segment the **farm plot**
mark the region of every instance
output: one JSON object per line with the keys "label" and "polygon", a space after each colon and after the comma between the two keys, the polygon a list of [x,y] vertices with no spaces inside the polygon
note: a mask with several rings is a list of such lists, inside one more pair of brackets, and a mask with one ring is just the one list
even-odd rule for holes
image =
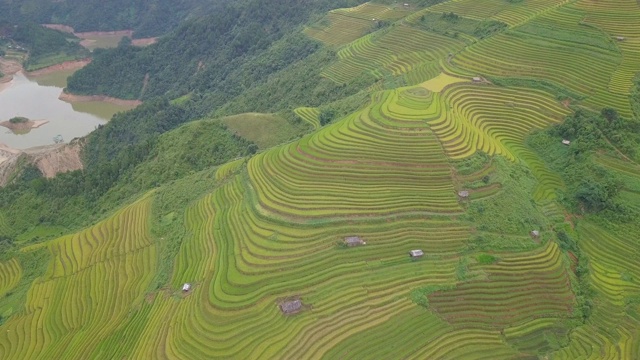
{"label": "farm plot", "polygon": [[503,22],[511,26],[516,26],[526,22],[532,18],[552,9],[568,2],[568,0],[542,0],[520,1],[509,2],[501,0],[456,0],[441,3],[428,9],[432,12],[445,13],[452,12],[461,16],[482,20],[492,19]]}
{"label": "farm plot", "polygon": [[631,359],[640,357],[640,343],[639,336],[640,320],[636,315],[639,307],[636,299],[640,296],[640,287],[636,279],[640,278],[640,266],[637,261],[640,251],[636,241],[640,234],[636,226],[629,226],[605,228],[589,222],[581,222],[579,227],[580,245],[589,257],[591,283],[596,293],[593,310],[590,321],[577,329],[569,336],[570,342],[566,348],[554,355],[554,358],[565,359],[583,358],[588,359],[610,358]]}
{"label": "farm plot", "polygon": [[0,263],[0,296],[3,296],[17,285],[22,275],[22,269],[18,261],[15,258],[8,261]]}
{"label": "farm plot", "polygon": [[637,1],[629,0],[619,0],[608,2],[606,5],[598,2],[582,0],[572,5],[585,12],[585,17],[583,23],[594,26],[606,32],[617,45],[622,53],[622,60],[616,71],[611,78],[609,85],[609,91],[617,93],[628,94],[629,90],[632,85],[631,81],[640,70],[640,5]]}
{"label": "farm plot", "polygon": [[536,200],[553,198],[554,190],[563,186],[559,176],[549,171],[536,155],[523,145],[525,136],[533,130],[543,128],[559,121],[570,112],[545,92],[515,88],[505,88],[482,84],[463,84],[450,86],[440,94],[443,112],[427,120],[431,128],[441,141],[449,156],[455,160],[467,157],[479,150],[489,154],[500,154],[514,161],[523,161],[529,166],[541,183],[535,195]]}
{"label": "farm plot", "polygon": [[393,21],[402,18],[411,12],[401,9],[388,7],[380,4],[365,3],[353,8],[339,9],[331,11],[321,21],[303,30],[307,35],[320,41],[330,46],[339,46],[344,45],[359,38],[368,31],[375,28],[382,21]]}
{"label": "farm plot", "polygon": [[401,75],[424,63],[434,62],[444,58],[450,53],[458,51],[464,47],[464,42],[445,36],[427,32],[404,25],[396,25],[390,29],[386,29],[363,37],[353,42],[338,52],[339,60],[324,71],[324,76],[339,83],[345,83],[357,77],[363,72],[367,72],[378,78],[382,78],[386,75]]}
{"label": "farm plot", "polygon": [[304,121],[308,123],[316,129],[319,128],[320,124],[319,120],[320,110],[317,108],[303,107],[298,108],[294,109],[295,114]]}
{"label": "farm plot", "polygon": [[504,329],[521,325],[538,317],[553,318],[566,318],[570,316],[574,301],[566,266],[560,250],[555,243],[551,243],[530,253],[522,254],[500,254],[496,256],[500,259],[494,265],[476,265],[470,266],[469,272],[482,271],[481,278],[458,284],[455,289],[435,292],[429,295],[429,307],[448,322],[458,327],[471,328]]}
{"label": "farm plot", "polygon": [[[147,329],[140,337],[130,353],[145,357],[160,353],[171,358],[304,358],[317,357],[328,351],[337,342],[416,307],[407,298],[409,290],[418,284],[428,283],[439,284],[453,282],[458,253],[464,248],[469,232],[467,225],[445,218],[406,217],[395,221],[340,221],[320,226],[316,224],[284,223],[259,212],[248,193],[252,191],[244,176],[236,175],[233,179],[189,208],[185,218],[187,234],[175,263],[172,287],[177,289],[184,281],[194,284],[194,289],[177,300],[157,295],[146,321]],[[300,297],[305,306],[299,314],[288,316],[281,315],[278,304],[281,300]],[[341,244],[345,236],[356,234],[366,239],[367,245],[356,248],[347,248]],[[419,262],[409,260],[405,249],[424,247],[428,255]]]}
{"label": "farm plot", "polygon": [[53,256],[45,275],[35,281],[29,290],[24,308],[1,326],[0,343],[0,358],[80,358],[91,352],[100,341],[122,324],[131,309],[141,302],[153,276],[156,259],[155,248],[148,234],[147,221],[150,198],[141,200],[99,224],[78,234],[62,237],[45,245]]}
{"label": "farm plot", "polygon": [[[585,14],[572,8],[564,7],[552,10],[523,26],[495,36],[468,47],[452,59],[452,64],[470,71],[489,76],[534,79],[548,82],[561,89],[565,88],[584,97],[584,104],[598,110],[604,107],[615,107],[622,115],[629,116],[631,111],[628,96],[628,87],[618,85],[624,81],[618,76],[623,57],[608,35],[596,28],[585,26],[580,23]],[[610,92],[614,88],[622,92]],[[632,79],[627,78],[628,85]]]}
{"label": "farm plot", "polygon": [[431,109],[431,104],[416,99],[430,96],[428,90],[423,94],[411,94],[402,90],[377,93],[369,107],[339,122],[289,145],[260,154],[251,160],[248,165],[250,179],[257,191],[258,202],[262,208],[289,218],[307,218],[353,216],[366,216],[401,213],[455,214],[461,211],[456,199],[451,179],[451,169],[440,143],[424,121],[425,113],[438,111],[437,107]]}

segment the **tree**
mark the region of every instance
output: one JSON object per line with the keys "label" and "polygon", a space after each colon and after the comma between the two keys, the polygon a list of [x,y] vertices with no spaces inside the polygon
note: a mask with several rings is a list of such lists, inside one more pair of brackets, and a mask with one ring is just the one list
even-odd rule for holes
{"label": "tree", "polygon": [[322,110],[319,116],[319,120],[322,127],[323,126],[329,123],[334,119],[335,115],[335,111],[332,109],[324,109],[326,110]]}

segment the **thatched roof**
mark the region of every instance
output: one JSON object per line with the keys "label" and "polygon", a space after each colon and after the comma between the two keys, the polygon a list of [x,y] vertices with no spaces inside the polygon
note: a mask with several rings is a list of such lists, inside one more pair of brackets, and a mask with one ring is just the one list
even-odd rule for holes
{"label": "thatched roof", "polygon": [[344,241],[348,246],[352,246],[365,245],[366,243],[358,236],[349,236],[351,237],[346,237]]}
{"label": "thatched roof", "polygon": [[297,299],[299,300],[288,301],[284,302],[279,305],[281,311],[285,314],[290,314],[294,313],[298,311],[302,308],[302,304],[301,300]]}

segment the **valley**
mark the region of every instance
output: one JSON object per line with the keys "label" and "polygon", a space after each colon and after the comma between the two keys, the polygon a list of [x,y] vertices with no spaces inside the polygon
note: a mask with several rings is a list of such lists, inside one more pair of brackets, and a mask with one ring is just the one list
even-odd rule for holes
{"label": "valley", "polygon": [[[31,77],[16,72],[0,91],[0,120],[20,117],[51,122],[22,135],[0,134],[0,141],[19,149],[46,144],[38,135],[58,133],[75,141],[46,152],[27,150],[29,166],[16,150],[0,149],[0,155],[16,163],[0,193],[0,359],[636,359],[640,357],[640,88],[640,8],[636,0],[593,1],[589,0],[431,0],[411,2],[286,1],[276,4],[253,0],[223,7],[228,12],[191,19],[144,48],[126,44],[98,52],[69,78],[68,96],[88,100],[127,99],[120,103],[64,103],[58,99],[71,71]],[[45,97],[62,110],[46,109]]]}

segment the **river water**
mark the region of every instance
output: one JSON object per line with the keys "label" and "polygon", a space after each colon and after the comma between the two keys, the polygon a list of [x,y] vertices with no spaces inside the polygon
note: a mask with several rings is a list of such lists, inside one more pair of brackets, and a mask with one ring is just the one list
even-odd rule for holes
{"label": "river water", "polygon": [[4,90],[0,90],[0,122],[4,121],[16,116],[25,117],[31,120],[48,120],[48,123],[25,134],[15,134],[10,130],[4,127],[0,127],[0,142],[16,149],[24,149],[37,146],[54,144],[54,136],[61,135],[65,143],[76,137],[82,137],[94,130],[98,125],[106,123],[115,113],[132,108],[99,101],[81,102],[71,104],[58,99],[62,90],[66,85],[66,78],[73,72],[69,71],[61,71],[52,74],[40,76],[33,79],[28,78],[22,73],[15,74],[12,80]]}

